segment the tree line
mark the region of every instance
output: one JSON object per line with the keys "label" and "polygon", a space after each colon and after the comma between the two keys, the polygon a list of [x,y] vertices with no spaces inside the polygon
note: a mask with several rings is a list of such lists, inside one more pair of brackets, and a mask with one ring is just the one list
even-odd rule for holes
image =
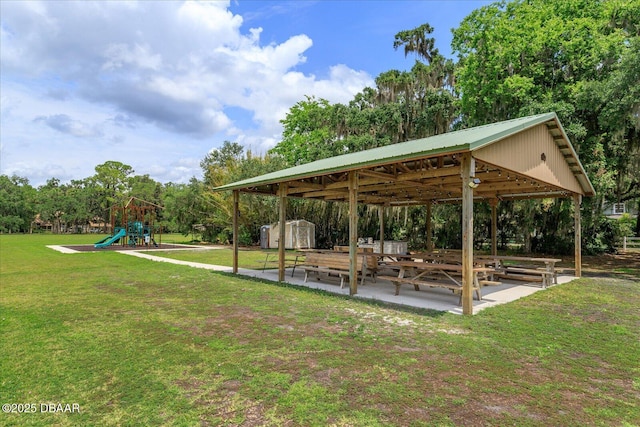
{"label": "tree line", "polygon": [[[255,156],[236,143],[227,141],[202,159],[203,180],[193,179],[187,184],[159,184],[147,176],[136,176],[130,166],[111,161],[96,167],[96,175],[64,185],[54,178],[35,190],[22,177],[0,177],[0,231],[26,231],[36,215],[58,224],[72,224],[107,215],[109,206],[130,195],[164,206],[160,218],[165,229],[186,234],[196,231],[207,241],[227,242],[231,237],[231,202],[228,194],[209,192],[210,188],[252,176],[324,158],[542,112],[556,111],[596,190],[597,196],[585,199],[582,205],[584,249],[594,252],[610,249],[618,235],[632,232],[640,237],[640,221],[611,222],[601,213],[605,202],[623,202],[640,207],[640,0],[521,0],[496,2],[473,11],[453,32],[452,48],[458,60],[445,59],[436,48],[429,23],[396,34],[392,47],[415,59],[409,71],[390,70],[377,76],[374,88],[366,88],[345,105],[309,96],[292,106],[283,121],[282,140],[264,156]],[[525,250],[553,253],[571,252],[573,234],[570,201],[562,199],[503,202],[498,204],[501,246],[520,241]],[[346,207],[340,204],[296,200],[289,204],[288,218],[304,218],[316,224],[317,240],[322,246],[346,242]],[[275,200],[265,197],[241,195],[241,243],[256,243],[259,238],[259,226],[277,221]],[[413,248],[425,244],[425,208],[388,209],[387,236],[408,241]],[[433,217],[436,245],[452,247],[459,245],[460,224],[456,206],[435,206]],[[489,237],[489,207],[479,203],[475,210],[476,240],[480,247]],[[377,212],[362,206],[359,235],[376,237]]]}

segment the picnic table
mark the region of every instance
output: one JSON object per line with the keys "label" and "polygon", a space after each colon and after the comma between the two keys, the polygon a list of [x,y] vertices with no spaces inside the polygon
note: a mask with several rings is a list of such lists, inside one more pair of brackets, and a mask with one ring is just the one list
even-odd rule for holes
{"label": "picnic table", "polygon": [[363,255],[376,260],[379,265],[385,265],[389,263],[397,262],[403,260],[412,260],[414,255],[406,254],[385,253],[369,252],[364,252]]}
{"label": "picnic table", "polygon": [[[306,255],[304,263],[298,265],[305,270],[305,276],[304,281],[307,282],[310,273],[314,273],[319,281],[321,274],[328,276],[339,276],[340,280],[340,287],[343,288],[346,280],[350,279],[351,263],[351,259],[348,253],[339,251],[323,250],[314,250],[312,251],[305,251]],[[375,276],[377,269],[377,265],[372,265],[364,255],[366,253],[358,253],[356,259],[356,264],[355,269],[357,274],[361,276],[361,285],[364,285],[366,275],[371,276],[372,280],[376,280]]]}
{"label": "picnic table", "polygon": [[455,264],[461,264],[462,260],[462,256],[461,253],[452,253],[422,252],[418,252],[411,255],[412,260],[421,260],[424,262],[440,263]]}
{"label": "picnic table", "polygon": [[[552,284],[557,284],[557,275],[558,271],[554,266],[563,260],[562,259],[538,257],[509,256],[487,255],[482,255],[474,258],[474,263],[486,265],[491,265],[496,271],[494,274],[499,277],[520,280],[541,282],[543,289]],[[523,262],[527,264],[511,264],[505,263],[505,261],[514,262]]]}
{"label": "picnic table", "polygon": [[[557,278],[558,270],[555,265],[563,260],[562,259],[538,257],[514,256],[484,255],[478,255],[474,257],[474,265],[482,267],[492,267],[497,271],[493,274],[498,277],[533,282],[541,282],[543,289],[552,284],[557,284]],[[431,263],[461,264],[462,259],[461,255],[453,253],[437,253],[427,252],[413,254],[413,260],[420,260]]]}
{"label": "picnic table", "polygon": [[[397,261],[387,265],[399,270],[397,277],[391,276],[379,276],[380,279],[384,279],[393,282],[396,288],[395,295],[399,295],[399,289],[402,284],[412,284],[415,290],[419,291],[421,285],[451,289],[455,293],[459,293],[460,297],[459,304],[462,300],[462,282],[455,277],[462,273],[462,265],[458,264],[431,263],[427,262],[404,261]],[[496,283],[488,279],[488,275],[492,274],[495,270],[489,267],[482,267],[476,266],[472,268],[473,278],[473,289],[475,292],[478,300],[481,300],[481,286],[486,282]]]}

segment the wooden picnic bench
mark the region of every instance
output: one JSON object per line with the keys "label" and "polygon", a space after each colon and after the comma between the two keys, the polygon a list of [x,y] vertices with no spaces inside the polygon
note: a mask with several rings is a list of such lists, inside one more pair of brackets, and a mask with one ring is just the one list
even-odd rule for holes
{"label": "wooden picnic bench", "polygon": [[[305,270],[305,277],[304,281],[307,282],[310,273],[315,273],[318,280],[320,280],[320,274],[332,275],[340,277],[340,287],[344,288],[345,279],[350,279],[350,257],[348,253],[340,252],[333,252],[324,251],[320,252],[307,252],[305,262],[298,265]],[[361,277],[361,285],[364,284],[366,274],[372,274],[367,271],[367,264],[366,259],[363,254],[358,254],[357,259],[356,271]]]}
{"label": "wooden picnic bench", "polygon": [[[474,264],[483,267],[491,266],[496,270],[491,279],[484,279],[481,284],[485,286],[492,285],[499,285],[502,283],[493,279],[493,276],[503,278],[531,282],[541,282],[543,289],[551,285],[557,283],[557,275],[559,270],[555,268],[555,264],[562,261],[561,259],[515,256],[479,255],[474,258]],[[454,253],[417,253],[413,255],[414,259],[420,259],[426,262],[453,264],[461,264],[461,256]],[[526,264],[509,264],[504,262],[522,262]],[[543,266],[531,265],[529,264],[543,264]]]}
{"label": "wooden picnic bench", "polygon": [[[561,259],[532,257],[508,256],[481,255],[473,261],[491,265],[496,269],[495,276],[509,279],[533,282],[540,282],[543,289],[552,284],[557,284],[557,277],[558,271],[555,267],[555,264],[562,261]],[[505,264],[505,261],[520,262],[527,263],[523,265]],[[537,266],[534,264],[544,264],[544,266]]]}
{"label": "wooden picnic bench", "polygon": [[[366,271],[374,280],[378,270],[378,258],[373,252],[373,248],[364,248],[358,247],[356,253],[366,255]],[[349,246],[338,245],[334,245],[333,250],[336,252],[344,253],[348,253],[350,249]]]}
{"label": "wooden picnic bench", "polygon": [[451,264],[461,264],[462,260],[461,254],[451,253],[445,253],[423,252],[412,253],[412,259],[416,260],[421,260],[424,262],[440,263]]}
{"label": "wooden picnic bench", "polygon": [[[439,264],[450,264],[461,265],[462,261],[461,253],[449,252],[419,252],[411,255],[412,260]],[[496,280],[492,277],[493,273],[490,278],[486,272],[481,274],[483,277],[479,279],[479,286],[497,286],[502,285],[502,282]],[[474,259],[474,265],[477,267],[487,267],[488,262],[482,261],[476,262]],[[454,272],[450,273],[460,275],[460,272]]]}
{"label": "wooden picnic bench", "polygon": [[[420,290],[420,285],[435,287],[447,288],[460,295],[459,302],[461,305],[462,297],[462,283],[452,276],[461,274],[462,270],[462,266],[458,264],[449,264],[407,261],[401,261],[391,264],[395,267],[400,269],[397,277],[391,276],[379,276],[380,279],[384,279],[392,282],[396,288],[395,295],[399,295],[399,289],[402,284],[409,284],[413,285],[416,292]],[[494,272],[493,268],[475,266],[472,270],[473,274],[473,290],[476,294],[478,300],[481,300],[481,287],[484,283],[489,274]]]}

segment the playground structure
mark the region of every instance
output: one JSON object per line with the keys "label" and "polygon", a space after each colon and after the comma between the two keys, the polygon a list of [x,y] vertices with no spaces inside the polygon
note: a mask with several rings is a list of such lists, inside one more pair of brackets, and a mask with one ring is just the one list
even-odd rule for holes
{"label": "playground structure", "polygon": [[[124,206],[112,206],[110,213],[112,235],[108,236],[94,244],[94,248],[104,248],[111,245],[119,243],[123,246],[135,247],[142,246],[142,247],[159,246],[155,239],[155,229],[154,224],[157,210],[162,209],[162,207],[152,203],[133,197],[132,196]],[[117,221],[120,225],[116,226]]]}

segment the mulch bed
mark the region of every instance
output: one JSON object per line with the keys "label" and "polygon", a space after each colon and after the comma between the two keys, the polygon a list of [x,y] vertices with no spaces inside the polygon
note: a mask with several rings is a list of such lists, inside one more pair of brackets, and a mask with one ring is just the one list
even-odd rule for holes
{"label": "mulch bed", "polygon": [[82,252],[116,251],[139,250],[144,250],[144,251],[176,249],[180,248],[184,249],[186,247],[182,245],[164,244],[159,244],[159,248],[152,245],[148,246],[133,246],[117,244],[112,245],[102,248],[95,248],[94,245],[64,245],[63,247],[77,251]]}

